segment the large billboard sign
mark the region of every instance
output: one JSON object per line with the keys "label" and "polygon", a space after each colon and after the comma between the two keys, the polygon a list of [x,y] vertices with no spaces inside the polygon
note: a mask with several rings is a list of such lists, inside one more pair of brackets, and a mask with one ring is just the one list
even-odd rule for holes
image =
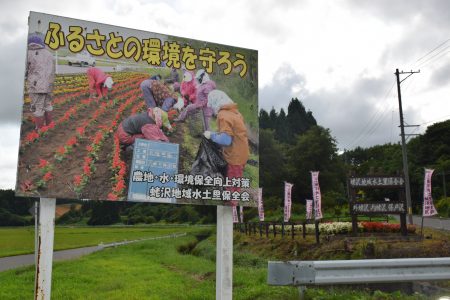
{"label": "large billboard sign", "polygon": [[16,190],[17,196],[73,199],[138,201],[224,205],[234,201],[243,206],[257,206],[258,170],[258,104],[257,51],[202,41],[39,13],[30,12],[25,81]]}

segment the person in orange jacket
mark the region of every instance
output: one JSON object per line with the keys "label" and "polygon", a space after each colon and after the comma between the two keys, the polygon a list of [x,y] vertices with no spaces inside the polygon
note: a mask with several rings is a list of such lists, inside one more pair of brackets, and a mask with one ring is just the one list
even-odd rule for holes
{"label": "person in orange jacket", "polygon": [[[217,115],[217,122],[218,132],[207,131],[203,132],[205,137],[222,146],[222,149],[225,161],[228,163],[226,175],[229,179],[234,178],[242,178],[245,166],[249,157],[249,147],[247,131],[243,117],[239,111],[237,104],[232,101],[227,94],[220,90],[213,90],[208,95],[208,106],[212,111],[213,115]],[[239,189],[233,187],[228,189],[232,191],[239,191]]]}

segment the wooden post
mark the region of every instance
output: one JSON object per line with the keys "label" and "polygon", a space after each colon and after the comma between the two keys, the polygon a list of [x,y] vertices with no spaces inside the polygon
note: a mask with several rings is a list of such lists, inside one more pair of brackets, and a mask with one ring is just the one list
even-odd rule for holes
{"label": "wooden post", "polygon": [[407,236],[407,229],[406,218],[406,214],[401,214],[400,217],[400,227],[401,233],[403,236]]}
{"label": "wooden post", "polygon": [[315,229],[316,243],[319,244],[320,244],[320,240],[319,235],[320,235],[319,230],[319,220],[315,220]]}
{"label": "wooden post", "polygon": [[354,214],[353,213],[351,217],[352,219],[352,227],[353,235],[356,236],[358,235],[358,229],[357,220],[357,216]]}

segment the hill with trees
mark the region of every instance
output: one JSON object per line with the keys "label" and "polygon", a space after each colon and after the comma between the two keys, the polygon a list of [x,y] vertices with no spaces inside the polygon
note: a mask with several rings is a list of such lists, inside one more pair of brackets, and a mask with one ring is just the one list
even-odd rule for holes
{"label": "hill with trees", "polygon": [[[388,175],[402,174],[402,156],[401,145],[391,143],[364,148],[358,147],[338,154],[337,143],[330,130],[318,125],[311,111],[307,111],[301,101],[294,97],[287,106],[287,114],[283,108],[278,112],[273,108],[268,112],[261,108],[259,114],[260,131],[259,136],[259,175],[260,185],[263,189],[263,195],[266,219],[271,220],[281,220],[283,209],[283,198],[284,180],[294,184],[292,192],[293,206],[292,220],[303,219],[305,199],[311,199],[312,195],[310,171],[320,171],[319,179],[322,196],[322,209],[334,215],[348,210],[346,183],[348,174],[365,175],[373,174]],[[162,222],[203,223],[214,223],[216,219],[216,209],[212,206],[197,206],[139,203],[90,201],[81,203],[83,207],[78,211],[71,210],[58,222],[65,223],[83,222],[93,225],[104,225],[118,223],[132,224]],[[450,175],[450,120],[428,126],[425,133],[411,139],[407,144],[413,209],[414,213],[420,213],[422,203],[424,168],[436,169],[432,181],[435,204],[441,216],[450,216],[450,198],[447,198],[447,188]],[[33,221],[28,212],[34,200],[27,198],[15,198],[13,190],[0,190],[0,226],[31,225]],[[245,219],[257,218],[257,209],[246,209]]]}

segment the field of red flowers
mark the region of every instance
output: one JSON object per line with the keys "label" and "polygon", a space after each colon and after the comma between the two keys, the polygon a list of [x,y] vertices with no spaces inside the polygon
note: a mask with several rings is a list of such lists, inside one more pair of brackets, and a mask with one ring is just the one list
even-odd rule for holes
{"label": "field of red flowers", "polygon": [[[143,110],[145,106],[139,86],[142,80],[148,78],[148,74],[129,72],[116,72],[111,74],[115,83],[108,100],[90,98],[87,79],[85,74],[68,75],[58,75],[55,81],[55,88],[53,96],[53,123],[36,133],[31,115],[28,110],[28,104],[24,105],[22,121],[16,193],[21,196],[47,197],[51,198],[113,200],[122,199],[126,197],[128,182],[128,171],[131,155],[126,155],[119,145],[119,141],[114,134],[118,126],[123,119],[139,111]],[[169,139],[175,143],[179,143],[183,136],[175,132]]]}

